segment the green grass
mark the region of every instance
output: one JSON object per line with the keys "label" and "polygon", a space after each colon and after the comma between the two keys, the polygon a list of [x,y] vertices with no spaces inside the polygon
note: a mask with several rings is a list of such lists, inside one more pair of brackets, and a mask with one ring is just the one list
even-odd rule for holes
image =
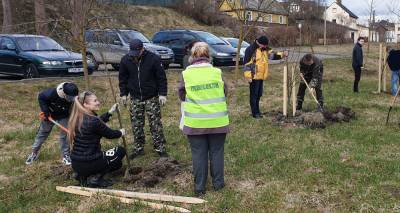
{"label": "green grass", "polygon": [[[331,59],[323,61],[325,66],[323,89],[326,105],[330,109],[340,106],[351,107],[356,113],[357,119],[350,122],[330,125],[324,129],[284,128],[273,125],[271,116],[257,121],[250,118],[248,102],[248,86],[243,82],[234,85],[234,72],[224,72],[225,77],[230,87],[229,95],[231,127],[225,146],[225,170],[226,188],[218,192],[212,191],[211,183],[207,183],[206,205],[179,205],[195,212],[295,212],[302,211],[309,212],[332,211],[336,212],[375,211],[388,212],[399,211],[400,187],[400,180],[399,110],[393,109],[389,126],[384,126],[390,99],[389,94],[373,94],[377,87],[376,68],[371,65],[369,71],[363,73],[359,94],[352,94],[353,76],[350,59]],[[38,124],[37,115],[39,111],[36,101],[37,93],[42,89],[59,83],[39,80],[28,83],[12,83],[0,84],[0,91],[8,91],[0,96],[0,105],[2,109],[0,128],[0,212],[53,212],[57,211],[114,212],[152,211],[145,206],[120,204],[118,201],[105,199],[100,197],[84,198],[55,191],[55,186],[76,184],[74,180],[59,176],[54,176],[52,168],[61,164],[57,139],[57,131],[53,133],[43,146],[39,161],[31,166],[25,166],[24,161],[30,150]],[[190,177],[182,181],[166,180],[153,189],[138,188],[134,185],[122,182],[122,177],[114,177],[115,189],[134,189],[139,191],[160,192],[188,196],[192,196],[192,180],[190,175],[191,155],[187,139],[178,128],[180,114],[178,98],[176,92],[179,72],[168,73],[169,85],[168,103],[163,109],[163,122],[169,154],[184,165],[185,171]],[[263,111],[281,110],[282,65],[273,65],[271,69],[271,76],[265,83],[261,106]],[[93,90],[99,95],[105,110],[112,105],[112,97],[105,77],[93,77]],[[133,161],[134,165],[148,167],[157,157],[152,151],[151,138],[146,126],[146,155]],[[312,109],[316,107],[308,94],[303,108]],[[122,111],[124,127],[130,129],[127,109]],[[118,143],[116,140],[103,140],[103,148],[110,147]],[[82,89],[84,85],[81,78],[75,80]],[[115,118],[109,125],[117,128],[117,122]],[[128,141],[131,145],[132,136],[129,130]],[[115,78],[114,85],[118,85]]]}

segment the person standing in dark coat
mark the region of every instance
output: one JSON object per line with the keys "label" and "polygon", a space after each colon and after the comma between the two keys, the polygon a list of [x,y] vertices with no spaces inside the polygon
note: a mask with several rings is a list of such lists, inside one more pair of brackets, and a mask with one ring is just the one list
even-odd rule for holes
{"label": "person standing in dark coat", "polygon": [[353,92],[359,92],[359,83],[361,76],[361,69],[363,66],[363,53],[362,46],[364,43],[364,39],[363,37],[359,37],[353,49],[352,56],[352,66],[355,73],[355,78],[353,88]]}
{"label": "person standing in dark coat", "polygon": [[120,169],[122,166],[122,160],[124,157],[126,152],[124,148],[119,146],[113,148],[106,151],[102,151],[100,141],[102,137],[109,139],[114,139],[119,138],[125,134],[125,129],[115,130],[108,127],[104,122],[108,122],[113,113],[117,110],[118,104],[114,104],[109,111],[98,117],[96,113],[100,107],[100,103],[94,93],[87,91],[80,94],[75,100],[69,121],[68,129],[70,130],[69,139],[72,144],[71,158],[73,171],[77,173],[76,179],[80,182],[80,185],[92,187],[106,187],[112,185],[112,183],[103,179],[104,175],[113,171]]}
{"label": "person standing in dark coat", "polygon": [[[32,151],[25,162],[28,165],[32,164],[36,159],[37,161],[39,155],[39,151],[42,145],[50,134],[54,125],[49,119],[50,117],[62,125],[67,126],[71,106],[73,102],[74,97],[78,95],[78,87],[73,83],[67,82],[63,82],[55,88],[50,88],[43,91],[38,95],[38,99],[41,111],[40,116],[41,123],[34,142],[32,146]],[[60,130],[60,134],[59,141],[62,154],[63,162],[66,166],[71,164],[70,155],[70,149],[69,144],[67,141],[67,135],[65,131]]]}
{"label": "person standing in dark coat", "polygon": [[119,84],[121,100],[124,105],[126,105],[128,94],[131,98],[131,119],[135,145],[134,150],[130,158],[134,158],[144,154],[145,135],[144,131],[145,119],[145,114],[147,115],[151,133],[153,140],[153,146],[155,151],[162,157],[168,157],[165,146],[166,141],[163,132],[163,128],[161,120],[161,110],[160,106],[165,105],[167,100],[167,78],[160,59],[157,55],[145,49],[142,42],[138,39],[133,39],[130,44],[130,52],[121,59],[119,74]]}
{"label": "person standing in dark coat", "polygon": [[397,93],[399,80],[400,70],[400,50],[397,50],[393,49],[391,50],[390,51],[387,60],[388,65],[392,72],[391,81],[391,92],[394,97]]}

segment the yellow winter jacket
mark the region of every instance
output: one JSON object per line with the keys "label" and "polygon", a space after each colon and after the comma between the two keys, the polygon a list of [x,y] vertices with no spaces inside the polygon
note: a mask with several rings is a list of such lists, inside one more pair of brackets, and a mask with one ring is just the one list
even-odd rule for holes
{"label": "yellow winter jacket", "polygon": [[244,77],[247,79],[262,80],[266,80],[268,76],[269,72],[268,61],[268,52],[266,51],[261,51],[258,47],[255,54],[254,54],[249,62],[245,64],[245,68]]}

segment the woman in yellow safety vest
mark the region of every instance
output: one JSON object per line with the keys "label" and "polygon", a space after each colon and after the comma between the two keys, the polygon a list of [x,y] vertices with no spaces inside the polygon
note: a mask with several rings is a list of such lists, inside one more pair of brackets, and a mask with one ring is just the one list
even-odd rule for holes
{"label": "woman in yellow safety vest", "polygon": [[183,103],[183,133],[188,137],[191,148],[192,155],[193,171],[195,186],[195,196],[202,196],[205,192],[205,188],[208,175],[208,167],[209,161],[214,190],[220,190],[225,186],[224,179],[224,144],[226,135],[229,131],[229,122],[226,98],[227,88],[222,78],[222,74],[221,70],[212,66],[209,52],[209,48],[207,44],[203,42],[198,42],[191,48],[191,55],[189,59],[189,66],[182,73],[182,80],[179,89],[179,96]]}

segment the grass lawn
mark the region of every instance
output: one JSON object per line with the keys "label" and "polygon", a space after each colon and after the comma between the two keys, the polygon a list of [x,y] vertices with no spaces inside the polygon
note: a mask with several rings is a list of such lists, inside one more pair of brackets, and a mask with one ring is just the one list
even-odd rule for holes
{"label": "grass lawn", "polygon": [[[392,113],[390,125],[384,126],[390,99],[389,94],[373,94],[377,90],[376,67],[372,61],[367,72],[363,73],[359,94],[352,94],[353,73],[351,69],[351,59],[330,59],[325,61],[323,90],[327,108],[341,106],[351,107],[356,113],[357,119],[350,122],[331,125],[324,129],[284,128],[272,124],[272,117],[256,120],[250,117],[248,98],[248,86],[243,82],[235,83],[235,73],[227,71],[223,73],[230,86],[229,101],[231,132],[228,136],[225,146],[225,170],[226,188],[218,192],[213,191],[209,182],[205,199],[209,202],[203,205],[179,205],[195,212],[357,212],[400,212],[400,178],[399,111],[396,106]],[[55,174],[54,169],[61,164],[56,130],[50,137],[41,149],[39,160],[29,167],[24,162],[29,152],[39,124],[38,117],[39,109],[36,97],[40,90],[56,85],[62,81],[46,80],[31,81],[0,84],[0,212],[112,212],[153,211],[145,206],[120,204],[118,201],[96,197],[89,198],[57,192],[54,187],[58,185],[66,186],[77,183],[64,175]],[[176,92],[179,76],[179,72],[170,72],[168,76],[169,90],[168,103],[163,109],[163,121],[168,150],[171,156],[185,166],[184,172],[173,179],[165,180],[154,188],[145,189],[122,181],[121,176],[113,177],[115,184],[113,188],[189,196],[193,196],[192,177],[190,172],[191,156],[187,140],[178,128],[180,116],[179,102]],[[270,77],[265,83],[261,106],[263,112],[282,109],[282,65],[272,65],[270,73]],[[112,105],[112,96],[105,77],[93,77],[91,86],[101,99],[104,112]],[[147,167],[158,157],[152,151],[151,138],[147,129],[146,155],[132,161],[135,165]],[[308,94],[303,108],[310,109],[317,108]],[[116,145],[118,140],[103,140],[103,148]],[[129,128],[128,111],[123,109],[124,128]],[[72,80],[84,88],[82,78],[77,78]],[[115,117],[109,125],[117,128],[117,121]],[[128,141],[132,144],[132,133],[128,131]],[[114,86],[118,85],[115,77]]]}

